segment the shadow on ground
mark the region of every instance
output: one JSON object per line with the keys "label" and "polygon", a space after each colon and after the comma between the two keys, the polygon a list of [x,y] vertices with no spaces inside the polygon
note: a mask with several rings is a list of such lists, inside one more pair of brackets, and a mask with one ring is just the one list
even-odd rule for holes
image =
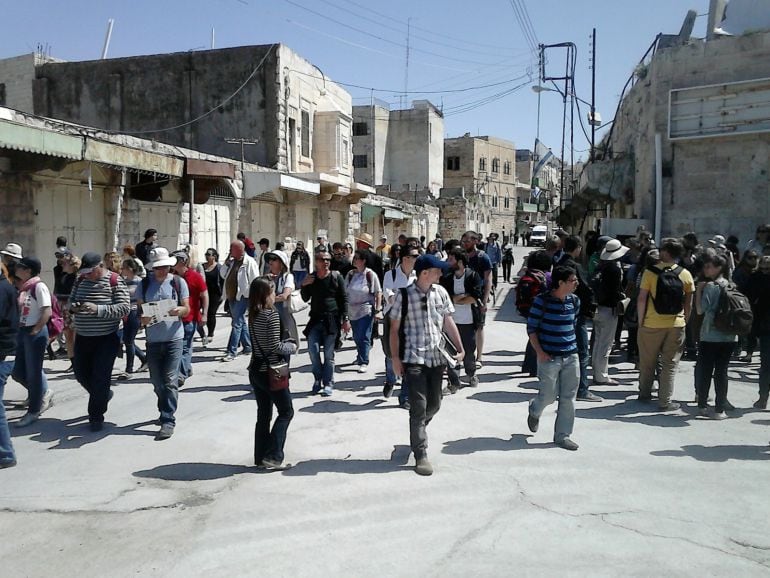
{"label": "shadow on ground", "polygon": [[381,474],[407,470],[411,469],[407,465],[411,452],[409,446],[394,446],[390,459],[384,460],[340,459],[327,459],[309,460],[297,463],[290,469],[286,470],[282,473],[287,476],[313,476],[323,473],[366,474]]}
{"label": "shadow on ground", "polygon": [[133,472],[134,477],[160,479],[168,481],[205,481],[225,478],[244,473],[257,473],[257,468],[248,466],[211,463],[178,463],[158,466],[151,469]]}
{"label": "shadow on ground", "polygon": [[689,445],[682,446],[681,450],[663,450],[650,452],[651,455],[662,457],[689,457],[699,461],[708,462],[726,462],[730,460],[738,460],[761,461],[770,460],[770,446],[766,445],[760,445],[756,446],[748,445],[724,445],[716,446]]}
{"label": "shadow on ground", "polygon": [[109,436],[121,435],[144,436],[155,436],[157,432],[154,428],[150,430],[141,429],[156,424],[154,420],[140,422],[123,426],[118,426],[110,422],[104,422],[104,428],[99,432],[91,432],[89,428],[88,416],[79,417],[65,420],[42,418],[25,428],[11,428],[12,436],[24,436],[32,434],[30,440],[42,443],[59,442],[49,449],[77,449],[85,445],[99,441]]}
{"label": "shadow on ground", "polygon": [[468,438],[446,442],[445,443],[441,453],[453,455],[466,455],[486,451],[507,451],[533,449],[539,449],[555,447],[555,443],[540,442],[542,443],[530,443],[528,439],[534,436],[527,434],[512,434],[510,439],[504,439],[488,437]]}

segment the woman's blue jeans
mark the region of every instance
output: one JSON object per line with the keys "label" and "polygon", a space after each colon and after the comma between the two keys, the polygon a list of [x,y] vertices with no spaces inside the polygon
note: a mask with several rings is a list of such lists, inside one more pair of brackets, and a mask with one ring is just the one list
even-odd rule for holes
{"label": "woman's blue jeans", "polygon": [[29,393],[29,413],[39,413],[42,406],[43,397],[48,388],[47,380],[43,370],[43,363],[48,341],[48,330],[45,325],[40,332],[35,335],[31,334],[32,326],[27,327],[19,327],[17,338],[16,360],[12,375],[14,379],[27,389]]}

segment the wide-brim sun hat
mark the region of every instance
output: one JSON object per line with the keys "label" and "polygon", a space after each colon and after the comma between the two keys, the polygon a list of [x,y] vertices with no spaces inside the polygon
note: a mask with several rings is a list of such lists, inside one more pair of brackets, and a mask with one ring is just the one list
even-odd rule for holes
{"label": "wide-brim sun hat", "polygon": [[170,256],[168,250],[162,247],[158,247],[151,250],[149,256],[151,261],[150,266],[152,268],[157,268],[167,266],[172,267],[176,265],[177,261],[175,257]]}
{"label": "wide-brim sun hat", "polygon": [[272,256],[278,258],[283,264],[288,271],[289,265],[289,259],[287,255],[284,251],[280,250],[274,250],[265,254],[265,258],[269,258]]}
{"label": "wide-brim sun hat", "polygon": [[367,233],[362,233],[354,239],[357,241],[360,241],[369,245],[369,246],[373,246],[373,238],[371,234]]}
{"label": "wide-brim sun hat", "polygon": [[607,261],[617,260],[625,255],[629,250],[629,248],[625,246],[617,239],[610,239],[606,244],[600,256],[600,260]]}
{"label": "wide-brim sun hat", "polygon": [[0,251],[0,254],[9,256],[16,259],[23,259],[22,248],[20,244],[14,243],[8,243],[2,251]]}

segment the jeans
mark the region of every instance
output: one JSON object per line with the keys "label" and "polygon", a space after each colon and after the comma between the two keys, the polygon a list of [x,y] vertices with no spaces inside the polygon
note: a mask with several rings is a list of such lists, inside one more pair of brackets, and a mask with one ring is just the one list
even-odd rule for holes
{"label": "jeans", "polygon": [[230,313],[232,321],[231,332],[227,349],[227,353],[234,356],[237,354],[239,342],[246,352],[251,349],[248,327],[245,319],[245,315],[248,308],[248,298],[244,297],[239,300],[230,301],[229,304]]}
{"label": "jeans", "polygon": [[184,331],[182,356],[180,360],[179,378],[184,379],[191,377],[193,373],[192,368],[192,359],[193,341],[196,331],[197,323],[193,322],[183,323]]}
{"label": "jeans", "polygon": [[134,367],[134,356],[138,357],[141,363],[144,363],[146,358],[145,353],[135,345],[135,340],[140,324],[140,319],[138,310],[132,310],[125,320],[123,330],[122,341],[125,347],[126,355],[126,373],[133,373]]}
{"label": "jeans", "polygon": [[368,315],[359,319],[350,321],[352,329],[353,338],[357,349],[357,357],[356,364],[363,365],[368,365],[369,361],[369,354],[371,346],[372,335],[373,315]]}
{"label": "jeans", "polygon": [[586,325],[586,319],[583,315],[578,315],[576,320],[575,329],[579,363],[580,369],[580,375],[577,397],[585,396],[589,392],[588,381],[589,342],[588,335],[588,331]]}
{"label": "jeans", "polygon": [[[476,333],[473,324],[459,324],[457,327],[461,340],[465,355],[463,359],[463,364],[466,375],[469,377],[475,376],[476,370],[475,364],[476,344]],[[456,387],[460,386],[459,370],[455,368],[449,367],[447,369],[448,379],[451,384]]]}
{"label": "jeans", "polygon": [[419,459],[426,456],[428,446],[426,429],[431,420],[440,409],[442,396],[442,383],[445,366],[429,367],[423,365],[409,364],[404,364],[404,370],[403,381],[409,386],[410,410],[410,442],[415,458]]}
{"label": "jeans", "polygon": [[513,261],[509,261],[503,260],[502,263],[503,273],[503,277],[506,282],[510,283],[511,272]]}
{"label": "jeans", "polygon": [[13,378],[29,391],[29,413],[39,413],[41,409],[44,395],[49,387],[43,368],[44,357],[48,343],[48,331],[45,325],[37,335],[31,335],[32,327],[20,327],[17,336],[16,362],[12,374]]}
{"label": "jeans", "polygon": [[759,394],[760,398],[767,399],[770,392],[770,335],[759,335],[760,368],[759,371]]}
{"label": "jeans", "polygon": [[[258,415],[255,427],[255,436],[254,455],[255,465],[259,465],[265,457],[280,463],[284,461],[284,448],[286,440],[287,431],[294,414],[291,395],[289,388],[278,391],[269,390],[267,374],[263,372],[249,371],[250,382],[254,391],[258,408]],[[272,418],[273,405],[277,408],[278,415],[271,430],[270,426]]]}
{"label": "jeans", "polygon": [[308,272],[304,270],[300,271],[294,271],[292,272],[294,277],[295,285],[298,289],[300,287],[302,282],[308,274]]}
{"label": "jeans", "polygon": [[727,398],[728,386],[728,367],[734,346],[734,342],[712,342],[700,341],[698,345],[698,352],[696,378],[696,384],[699,408],[706,408],[713,374],[714,385],[716,397],[715,402],[715,408],[718,413],[724,411]]}
{"label": "jeans", "polygon": [[[335,347],[336,333],[327,334],[323,323],[317,322],[312,325],[307,334],[308,348],[315,383],[333,387],[334,381]],[[323,347],[324,361],[321,360],[321,350]]]}
{"label": "jeans", "polygon": [[539,419],[545,408],[558,398],[557,416],[554,431],[554,441],[558,442],[570,436],[573,430],[575,415],[575,400],[579,382],[579,362],[577,354],[562,356],[554,356],[549,362],[538,362],[538,378],[540,382],[540,389],[538,394],[529,404],[529,414]]}
{"label": "jeans", "polygon": [[594,334],[595,338],[592,358],[593,380],[595,384],[602,384],[609,382],[608,367],[609,358],[612,348],[618,323],[618,318],[613,308],[604,306],[599,306],[593,321]]}
{"label": "jeans", "polygon": [[112,371],[119,347],[117,332],[106,335],[100,336],[90,336],[78,335],[75,344],[75,355],[73,359],[73,367],[76,379],[89,392],[88,413],[90,423],[102,423],[108,406]]}
{"label": "jeans", "polygon": [[659,382],[658,402],[661,407],[665,406],[670,402],[673,391],[674,377],[681,354],[681,350],[685,340],[685,327],[651,328],[641,326],[638,331],[639,361],[640,368],[639,381],[639,395],[650,398],[659,356],[660,353],[662,364]]}
{"label": "jeans", "polygon": [[11,439],[11,436],[6,416],[5,408],[3,402],[4,389],[7,379],[12,373],[14,366],[14,361],[12,357],[0,362],[0,464],[6,464],[15,461],[15,455]]}
{"label": "jeans", "polygon": [[166,342],[147,343],[147,360],[150,376],[158,401],[158,409],[160,413],[160,423],[175,425],[175,414],[178,404],[178,376],[183,347],[183,339]]}

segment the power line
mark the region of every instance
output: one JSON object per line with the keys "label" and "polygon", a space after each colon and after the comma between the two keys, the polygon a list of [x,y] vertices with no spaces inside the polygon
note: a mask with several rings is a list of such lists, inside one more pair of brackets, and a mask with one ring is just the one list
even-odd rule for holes
{"label": "power line", "polygon": [[530,48],[534,52],[537,50],[538,42],[533,32],[527,24],[527,21],[524,13],[521,7],[516,0],[509,0],[509,3],[514,12],[514,14],[525,39]]}
{"label": "power line", "polygon": [[[364,30],[331,17],[320,12],[307,7],[293,0],[284,0],[285,2],[338,25],[355,31],[362,34],[401,48],[406,48],[404,44],[389,39],[384,37]],[[419,52],[447,60],[456,62],[483,65],[487,63],[448,56],[424,49],[412,48],[415,52]]]}

